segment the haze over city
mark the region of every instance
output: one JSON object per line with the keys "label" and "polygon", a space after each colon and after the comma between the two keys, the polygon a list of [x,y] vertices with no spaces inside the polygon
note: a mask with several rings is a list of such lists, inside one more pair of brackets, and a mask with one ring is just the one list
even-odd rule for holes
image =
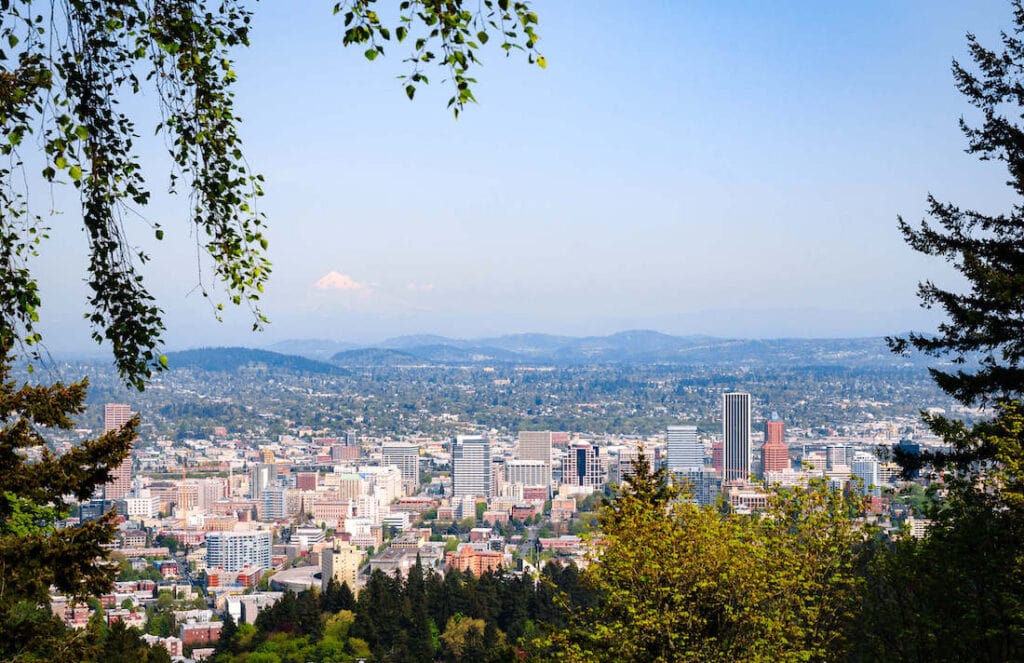
{"label": "haze over city", "polygon": [[[264,335],[252,335],[245,310],[230,310],[220,325],[195,287],[200,279],[194,242],[184,223],[185,201],[157,195],[146,216],[165,225],[167,239],[157,246],[144,223],[128,229],[130,238],[155,256],[145,274],[167,317],[169,349],[214,344],[261,346],[292,337],[371,342],[402,334],[433,333],[462,337],[534,332],[586,335],[646,327],[669,333],[751,337],[865,336],[934,328],[937,318],[918,308],[914,289],[923,276],[956,284],[950,269],[910,252],[897,230],[897,215],[921,219],[928,194],[987,210],[1002,210],[1008,200],[999,166],[965,155],[957,119],[970,110],[951,83],[950,59],[966,57],[965,31],[991,41],[1005,24],[1005,2],[801,4],[730,7],[712,3],[612,3],[544,7],[541,49],[549,62],[546,71],[488,51],[474,103],[455,121],[445,106],[446,87],[437,79],[409,103],[394,75],[408,73],[398,46],[372,63],[340,46],[341,28],[312,3],[266,4],[254,15],[253,46],[238,53],[238,102],[249,164],[267,177],[266,211],[274,272],[261,306],[273,322]],[[52,237],[40,257],[44,337],[54,351],[94,351],[85,326],[84,237],[69,215],[54,218]],[[151,139],[143,156],[159,167],[163,145]],[[39,194],[70,201],[70,186]],[[159,194],[162,180],[155,167],[149,179]]]}

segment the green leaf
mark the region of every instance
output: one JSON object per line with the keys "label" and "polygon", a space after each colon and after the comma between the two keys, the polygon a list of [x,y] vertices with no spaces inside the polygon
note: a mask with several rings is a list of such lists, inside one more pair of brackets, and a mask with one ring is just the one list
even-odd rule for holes
{"label": "green leaf", "polygon": [[157,240],[162,240],[164,237],[164,231],[161,229],[156,229],[155,234]]}
{"label": "green leaf", "polygon": [[79,165],[72,165],[69,170],[69,174],[71,178],[75,181],[79,181],[82,176],[82,171]]}
{"label": "green leaf", "polygon": [[18,37],[11,33],[8,37],[8,42],[10,47],[13,48],[19,43],[19,41]]}
{"label": "green leaf", "polygon": [[415,91],[415,86],[414,86],[410,84],[405,87],[405,90],[408,97],[411,101],[414,97]]}
{"label": "green leaf", "polygon": [[162,368],[167,369],[168,367],[168,358],[166,354],[161,354],[158,358],[159,363]]}
{"label": "green leaf", "polygon": [[486,44],[489,39],[488,34],[484,31],[480,31],[477,33],[477,37],[481,44]]}
{"label": "green leaf", "polygon": [[379,53],[375,48],[369,48],[364,53],[365,57],[370,61],[375,60]]}
{"label": "green leaf", "polygon": [[85,141],[88,137],[88,128],[82,125],[78,125],[75,130],[75,133],[79,139]]}

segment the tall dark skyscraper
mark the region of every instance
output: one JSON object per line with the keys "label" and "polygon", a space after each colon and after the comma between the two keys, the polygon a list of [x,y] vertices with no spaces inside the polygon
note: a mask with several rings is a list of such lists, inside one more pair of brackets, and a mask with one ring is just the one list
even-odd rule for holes
{"label": "tall dark skyscraper", "polygon": [[751,472],[752,456],[750,420],[750,395],[746,393],[732,392],[723,395],[723,481],[747,480]]}

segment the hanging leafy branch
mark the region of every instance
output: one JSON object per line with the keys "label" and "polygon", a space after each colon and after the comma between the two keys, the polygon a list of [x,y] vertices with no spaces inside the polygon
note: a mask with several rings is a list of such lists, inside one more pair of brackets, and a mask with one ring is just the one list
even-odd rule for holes
{"label": "hanging leafy branch", "polygon": [[537,49],[538,36],[535,29],[539,19],[527,2],[503,0],[483,0],[474,11],[467,9],[461,0],[448,0],[441,2],[403,0],[399,5],[399,17],[393,29],[385,25],[375,9],[376,0],[351,0],[335,4],[334,12],[343,16],[345,28],[343,44],[367,44],[364,54],[370,62],[386,52],[382,42],[390,41],[393,31],[396,42],[403,43],[408,39],[413,45],[412,52],[403,60],[412,66],[411,73],[398,77],[404,84],[408,99],[413,99],[418,85],[430,82],[423,69],[424,64],[436,63],[447,70],[454,92],[447,103],[457,117],[467,103],[476,101],[471,86],[477,82],[469,73],[471,66],[481,62],[475,53],[490,40],[491,31],[501,37],[500,47],[509,55],[514,49],[526,52],[529,63],[545,68],[546,60]]}
{"label": "hanging leafy branch", "polygon": [[[29,205],[29,194],[41,185],[72,184],[79,193],[83,225],[89,241],[89,319],[96,342],[109,342],[122,380],[140,389],[166,361],[159,351],[164,327],[161,310],[144,283],[141,269],[150,256],[130,244],[127,231],[132,221],[148,223],[158,240],[165,235],[160,223],[146,221],[142,213],[151,197],[136,146],[139,135],[135,120],[120,107],[123,98],[154,92],[162,115],[155,131],[165,137],[173,164],[169,189],[188,195],[191,223],[229,302],[249,307],[257,330],[267,322],[257,304],[271,271],[265,234],[266,219],[257,206],[264,179],[245,162],[234,103],[232,49],[248,46],[252,13],[244,0],[56,0],[52,3],[0,0],[0,130],[6,138],[0,144],[0,338],[18,342],[33,357],[42,338],[37,328],[41,298],[31,264],[47,234],[48,214]],[[470,66],[479,62],[475,52],[497,32],[504,50],[524,49],[530,62],[546,64],[536,49],[536,16],[525,2],[485,1],[471,12],[462,0],[439,2],[399,2],[398,42],[415,32],[412,74],[407,77],[406,92],[411,99],[418,84],[429,82],[421,67],[432,62],[446,68],[455,91],[449,103],[457,114],[473,97]],[[392,34],[374,11],[375,0],[352,0],[333,7],[345,20],[344,44],[368,44],[367,57],[374,60]],[[200,277],[199,289],[206,298],[214,295]],[[224,303],[212,302],[218,316]]]}

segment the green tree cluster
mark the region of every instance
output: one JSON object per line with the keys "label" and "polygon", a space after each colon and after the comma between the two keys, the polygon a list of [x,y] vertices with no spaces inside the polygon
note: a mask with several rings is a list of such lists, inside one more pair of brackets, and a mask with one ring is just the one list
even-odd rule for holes
{"label": "green tree cluster", "polygon": [[859,509],[855,499],[822,483],[781,491],[761,517],[738,515],[694,504],[666,480],[663,469],[652,474],[643,460],[623,493],[600,510],[601,533],[593,539],[594,559],[584,573],[584,583],[599,600],[587,609],[562,600],[572,616],[568,627],[538,641],[537,660],[557,654],[576,661],[771,661],[840,660],[846,655],[849,619],[858,605],[862,581],[854,569],[863,535],[851,518]]}
{"label": "green tree cluster", "polygon": [[260,614],[254,631],[248,632],[226,621],[216,661],[251,661],[255,655],[276,656],[278,661],[341,661],[362,658],[399,661],[513,661],[525,653],[530,642],[540,634],[541,623],[552,629],[566,627],[565,614],[556,606],[555,596],[563,596],[583,607],[594,604],[576,568],[553,565],[545,569],[541,582],[505,573],[476,576],[453,571],[441,576],[416,564],[405,579],[374,572],[355,601],[346,586],[330,585],[324,593],[286,594],[284,599]]}

